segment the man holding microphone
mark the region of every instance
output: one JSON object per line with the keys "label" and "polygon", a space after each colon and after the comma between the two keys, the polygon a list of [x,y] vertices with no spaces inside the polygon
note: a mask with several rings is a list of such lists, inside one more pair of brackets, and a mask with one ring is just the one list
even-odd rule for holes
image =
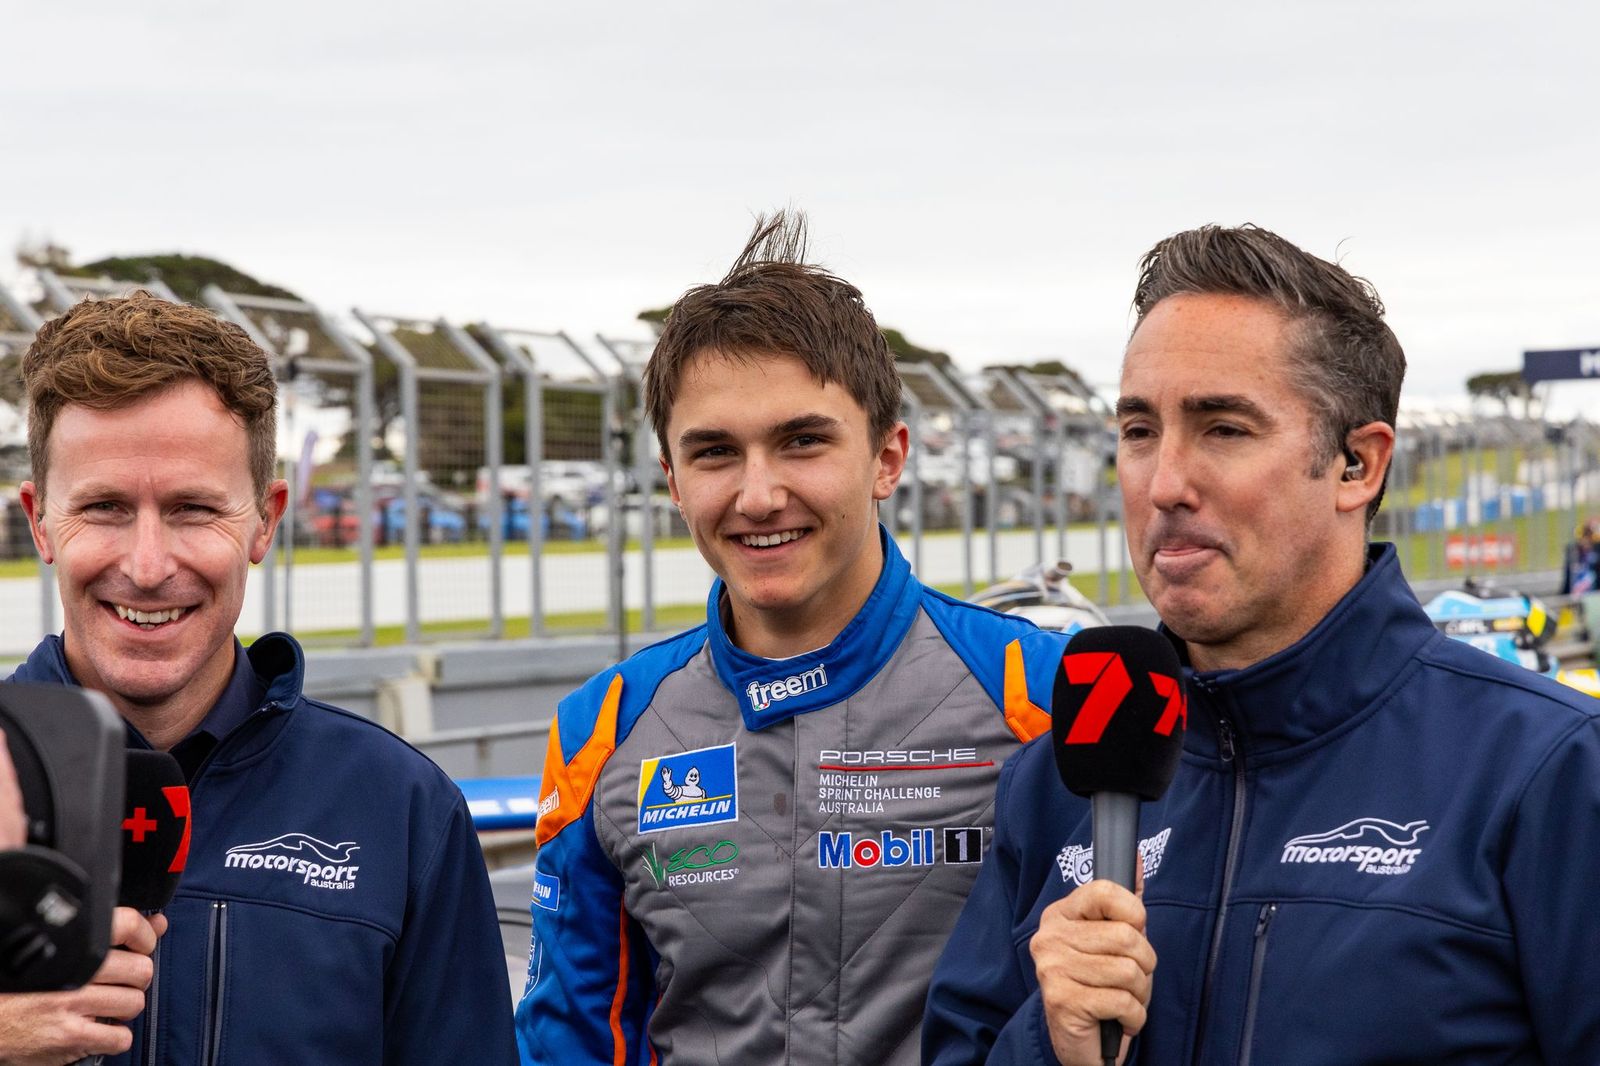
{"label": "man holding microphone", "polygon": [[275,477],[277,387],[267,356],[242,330],[198,309],[142,294],[84,302],[43,326],[23,359],[33,476],[19,491],[40,557],[57,568],[65,630],[40,642],[13,680],[78,685],[104,693],[127,724],[129,746],[170,752],[195,798],[185,872],[164,917],[117,909],[112,954],[90,986],[70,992],[0,996],[0,1062],[12,1066],[60,1066],[90,1055],[113,1055],[107,1066],[286,1062],[358,1064],[511,1063],[515,1056],[499,933],[482,858],[460,790],[424,756],[371,722],[304,695],[304,653],[289,634],[267,634],[245,649],[234,636],[250,567],[265,558],[285,509],[288,485]]}
{"label": "man holding microphone", "polygon": [[1600,1061],[1600,964],[1592,897],[1600,863],[1600,703],[1437,634],[1404,581],[1394,546],[1366,542],[1393,454],[1404,357],[1370,285],[1260,228],[1188,230],[1160,242],[1144,259],[1118,400],[1118,471],[1134,568],[1189,673],[1187,731],[1179,774],[1164,798],[1143,808],[1139,831],[1143,886],[1140,895],[1093,878],[1088,806],[1061,787],[1046,743],[1033,744],[1008,763],[999,782],[996,841],[933,980],[923,1041],[929,1063],[1100,1063],[1099,1021],[1122,1023],[1125,1060],[1146,1064],[1559,1063]]}

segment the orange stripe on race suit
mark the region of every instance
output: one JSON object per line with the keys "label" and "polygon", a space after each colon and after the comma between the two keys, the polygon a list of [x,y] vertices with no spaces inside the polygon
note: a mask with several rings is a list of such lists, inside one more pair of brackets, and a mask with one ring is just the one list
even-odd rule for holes
{"label": "orange stripe on race suit", "polygon": [[619,908],[620,919],[618,980],[610,1011],[610,1026],[614,1041],[613,1066],[627,1066],[628,1058],[625,1038],[622,1029],[622,1013],[626,995],[629,967],[628,915],[625,908]]}
{"label": "orange stripe on race suit", "polygon": [[541,847],[567,825],[579,819],[588,807],[601,769],[615,749],[618,710],[623,680],[619,673],[613,676],[591,735],[569,764],[563,760],[558,720],[552,720],[540,792],[540,816],[536,825],[536,844]]}
{"label": "orange stripe on race suit", "polygon": [[1005,719],[1012,732],[1024,743],[1050,731],[1051,723],[1049,715],[1030,700],[1020,640],[1014,640],[1005,647],[1004,700]]}

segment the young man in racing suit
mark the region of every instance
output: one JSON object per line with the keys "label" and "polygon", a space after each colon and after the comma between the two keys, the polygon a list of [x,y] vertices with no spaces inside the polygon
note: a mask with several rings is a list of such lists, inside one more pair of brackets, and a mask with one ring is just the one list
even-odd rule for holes
{"label": "young man in racing suit", "polygon": [[914,1064],[927,977],[986,852],[998,766],[1022,741],[1049,728],[1037,694],[1059,656],[1062,637],[923,588],[877,520],[877,504],[895,489],[909,447],[893,360],[857,289],[803,261],[803,226],[780,217],[761,225],[724,281],[690,290],[674,307],[644,376],[646,406],[659,435],[668,484],[700,551],[719,576],[709,594],[706,623],[603,672],[559,705],[542,782],[529,981],[516,1018],[524,1063],[839,1064]]}
{"label": "young man in racing suit", "polygon": [[1133,1038],[1129,1059],[1144,1064],[1600,1063],[1600,965],[1593,897],[1600,870],[1600,702],[1436,633],[1404,580],[1394,546],[1365,544],[1392,454],[1404,357],[1369,286],[1261,229],[1205,228],[1167,238],[1146,256],[1120,387],[1118,466],[1133,562],[1143,587],[1192,671],[1183,762],[1166,796],[1141,811],[1142,899],[1093,875],[1089,805],[1061,788],[1047,742],[1027,747],[1001,774],[995,845],[931,984],[925,1058],[938,1064],[1101,1063],[1097,1022],[1115,1018]]}

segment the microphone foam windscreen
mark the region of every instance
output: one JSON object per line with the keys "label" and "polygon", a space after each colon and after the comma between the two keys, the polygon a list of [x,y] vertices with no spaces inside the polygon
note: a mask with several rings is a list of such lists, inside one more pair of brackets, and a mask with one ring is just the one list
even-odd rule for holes
{"label": "microphone foam windscreen", "polygon": [[173,757],[165,752],[137,749],[127,751],[126,798],[122,828],[122,873],[117,903],[143,911],[161,910],[172,897],[186,862],[190,840],[190,797],[181,768]]}
{"label": "microphone foam windscreen", "polygon": [[1072,637],[1057,668],[1052,699],[1052,740],[1059,773],[1066,788],[1084,797],[1101,791],[1134,794],[1147,801],[1161,797],[1176,773],[1188,712],[1179,660],[1172,644],[1157,631],[1135,626],[1108,626],[1083,629]]}

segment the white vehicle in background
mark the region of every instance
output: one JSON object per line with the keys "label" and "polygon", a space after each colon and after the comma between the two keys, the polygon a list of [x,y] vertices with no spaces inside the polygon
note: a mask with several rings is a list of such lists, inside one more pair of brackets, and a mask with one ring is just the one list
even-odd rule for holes
{"label": "white vehicle in background", "polygon": [[1064,559],[1051,564],[1035,564],[1011,579],[978,591],[969,599],[973,602],[1000,612],[1017,614],[1032,621],[1041,628],[1072,634],[1086,628],[1109,625],[1109,619],[1097,606],[1070,583],[1071,565]]}
{"label": "white vehicle in background", "polygon": [[[604,465],[599,462],[583,460],[545,460],[540,467],[540,495],[542,500],[577,510],[597,504],[603,500],[606,482]],[[509,464],[500,466],[500,490],[507,496],[525,498],[529,495],[532,480],[530,467],[525,464]],[[480,503],[487,499],[489,476],[488,467],[479,467],[476,478],[476,494]]]}

